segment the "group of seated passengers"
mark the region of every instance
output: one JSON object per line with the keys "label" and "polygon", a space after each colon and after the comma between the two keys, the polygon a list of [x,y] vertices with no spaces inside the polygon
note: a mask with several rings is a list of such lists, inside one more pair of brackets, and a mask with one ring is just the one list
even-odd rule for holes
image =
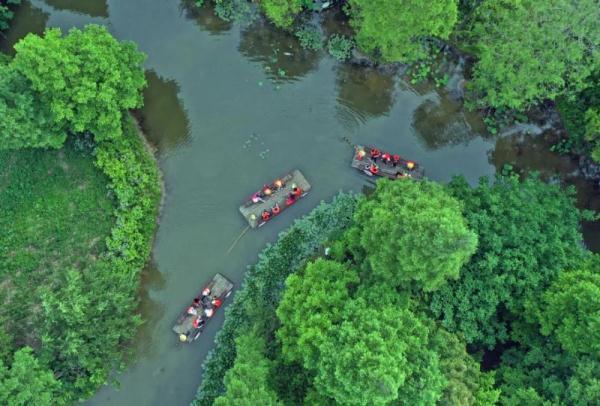
{"label": "group of seated passengers", "polygon": [[[292,184],[292,189],[286,198],[285,203],[286,206],[289,206],[293,204],[302,196],[303,192],[301,188],[294,184]],[[264,209],[261,215],[263,221],[267,221],[271,219],[272,216],[276,216],[280,213],[281,209],[278,203],[274,203],[276,204],[270,209]]]}
{"label": "group of seated passengers", "polygon": [[205,288],[202,292],[201,296],[194,298],[193,302],[187,310],[188,315],[194,316],[193,327],[197,329],[201,327],[205,324],[205,317],[209,318],[213,316],[215,310],[219,308],[222,304],[220,297],[212,296],[209,288]]}
{"label": "group of seated passengers", "polygon": [[[391,165],[396,168],[400,163],[402,159],[398,154],[393,154],[393,155],[388,152],[381,153],[377,148],[370,148],[370,158],[373,163],[371,166],[377,167],[376,163],[379,158],[384,165]],[[358,160],[362,160],[366,154],[365,150],[359,149],[356,156]],[[412,170],[416,167],[415,163],[411,161],[407,161],[405,165],[408,170]]]}

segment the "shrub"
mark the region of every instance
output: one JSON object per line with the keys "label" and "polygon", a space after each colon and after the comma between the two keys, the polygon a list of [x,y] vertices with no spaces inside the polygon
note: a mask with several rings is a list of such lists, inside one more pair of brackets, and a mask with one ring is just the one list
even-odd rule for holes
{"label": "shrub", "polygon": [[327,45],[329,54],[337,60],[341,62],[348,60],[352,55],[352,51],[354,47],[353,41],[347,37],[335,34],[329,40]]}
{"label": "shrub", "polygon": [[307,25],[300,28],[295,32],[295,36],[299,39],[301,47],[306,50],[311,50],[315,51],[323,48],[322,38],[320,30],[316,27],[311,25]]}

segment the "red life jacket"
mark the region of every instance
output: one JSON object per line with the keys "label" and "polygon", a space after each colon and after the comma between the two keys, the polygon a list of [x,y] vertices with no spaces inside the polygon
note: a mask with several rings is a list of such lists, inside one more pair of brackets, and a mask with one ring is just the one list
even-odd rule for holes
{"label": "red life jacket", "polygon": [[382,155],[382,159],[389,162],[391,159],[391,155],[387,152],[386,152]]}
{"label": "red life jacket", "polygon": [[398,154],[394,154],[392,158],[394,163],[398,163],[400,160],[401,159],[399,155]]}
{"label": "red life jacket", "polygon": [[267,211],[263,211],[262,215],[262,219],[265,221],[268,221],[270,218],[271,214]]}
{"label": "red life jacket", "polygon": [[198,328],[200,327],[200,323],[201,319],[202,318],[198,317],[193,321],[193,327],[197,329]]}
{"label": "red life jacket", "polygon": [[369,171],[370,169],[370,172],[374,175],[376,175],[378,172],[379,168],[375,165],[371,165]]}
{"label": "red life jacket", "polygon": [[374,148],[372,148],[370,152],[372,158],[376,158],[380,156],[380,151],[378,149]]}
{"label": "red life jacket", "polygon": [[287,197],[285,202],[286,206],[289,206],[295,203],[295,201],[294,197],[290,196]]}
{"label": "red life jacket", "polygon": [[219,308],[222,304],[222,301],[218,298],[213,301],[213,304],[215,308]]}
{"label": "red life jacket", "polygon": [[294,190],[293,188],[293,193],[296,198],[302,197],[301,196],[303,192],[301,188],[297,187]]}
{"label": "red life jacket", "polygon": [[280,209],[279,205],[275,205],[272,209],[273,215],[276,215],[280,213]]}

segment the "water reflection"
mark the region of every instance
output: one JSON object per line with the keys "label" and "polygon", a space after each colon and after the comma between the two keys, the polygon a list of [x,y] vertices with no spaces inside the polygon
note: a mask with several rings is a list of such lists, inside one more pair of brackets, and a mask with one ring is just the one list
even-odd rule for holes
{"label": "water reflection", "polygon": [[259,18],[243,30],[238,50],[246,57],[253,62],[261,62],[269,78],[274,81],[281,82],[296,80],[304,76],[309,72],[317,68],[322,53],[302,49],[297,38],[291,34],[275,29],[268,23]]}
{"label": "water reflection", "polygon": [[66,10],[95,17],[107,18],[109,16],[108,11],[108,6],[106,0],[42,0],[48,5],[58,10]]}
{"label": "water reflection", "polygon": [[146,72],[146,78],[149,86],[144,90],[144,98],[145,102],[144,106],[137,115],[140,119],[142,128],[145,133],[148,140],[156,147],[160,153],[164,153],[186,142],[189,137],[190,131],[190,124],[185,110],[178,96],[179,90],[179,86],[174,80],[166,80],[158,76],[154,71],[151,70]]}
{"label": "water reflection", "polygon": [[217,16],[214,11],[214,4],[211,2],[206,2],[202,7],[198,7],[193,0],[182,0],[181,5],[181,9],[184,11],[187,18],[195,20],[204,30],[213,35],[221,35],[231,29],[234,24],[230,21],[225,21]]}
{"label": "water reflection", "polygon": [[134,340],[136,341],[134,357],[147,356],[152,353],[153,345],[153,338],[156,332],[161,330],[156,328],[158,323],[164,315],[165,311],[164,305],[156,301],[151,298],[150,292],[164,289],[166,282],[153,259],[146,266],[141,274],[141,282],[138,296],[140,299],[137,311],[142,317],[143,323],[138,330]]}
{"label": "water reflection", "polygon": [[16,9],[14,18],[11,22],[9,30],[0,35],[0,51],[10,55],[14,55],[13,45],[26,35],[29,33],[42,34],[46,25],[49,15],[38,8],[32,6],[32,4],[26,0]]}
{"label": "water reflection", "polygon": [[395,96],[395,79],[392,74],[382,73],[376,70],[356,67],[348,64],[338,65],[336,82],[337,88],[337,117],[345,126],[350,127],[365,123],[368,119],[388,114],[393,107]]}
{"label": "water reflection", "polygon": [[426,99],[414,112],[412,124],[423,143],[428,149],[433,150],[447,146],[452,146],[467,143],[477,136],[486,133],[484,124],[480,117],[475,113],[464,112],[461,104],[451,100],[443,94],[439,94],[435,99]]}

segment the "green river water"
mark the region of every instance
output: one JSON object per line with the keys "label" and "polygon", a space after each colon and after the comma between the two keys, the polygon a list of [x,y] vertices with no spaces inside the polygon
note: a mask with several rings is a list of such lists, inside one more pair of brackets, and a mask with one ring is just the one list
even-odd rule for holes
{"label": "green river water", "polygon": [[[105,24],[118,39],[135,41],[146,54],[149,86],[145,93],[145,107],[140,114],[144,130],[157,151],[166,191],[151,263],[143,276],[141,311],[146,321],[135,344],[137,355],[120,379],[121,388],[105,387],[88,403],[119,405],[182,405],[190,403],[201,378],[201,365],[222,322],[223,311],[208,326],[203,336],[191,345],[180,345],[170,328],[177,315],[212,275],[220,271],[239,285],[247,265],[254,262],[259,251],[297,217],[307,213],[321,200],[328,200],[340,190],[359,190],[367,184],[363,176],[349,168],[353,143],[375,144],[422,163],[429,178],[443,182],[460,173],[473,183],[482,175],[491,175],[506,162],[514,162],[521,168],[537,170],[550,177],[556,171],[578,186],[581,204],[590,208],[598,205],[594,191],[584,182],[571,175],[576,171],[570,160],[547,152],[551,131],[534,139],[518,133],[495,140],[486,135],[480,117],[464,110],[433,85],[412,86],[391,75],[339,64],[323,53],[303,53],[295,40],[258,21],[247,26],[222,22],[207,8],[200,11],[179,0],[32,0],[21,7],[6,38],[0,45],[2,51],[12,53],[12,44],[29,32],[41,33],[46,26],[68,28],[92,23]],[[228,255],[227,250],[246,225],[236,208],[259,186],[295,168],[301,169],[314,187],[309,196],[266,227],[248,232]],[[586,225],[588,246],[598,249],[598,226]]]}

